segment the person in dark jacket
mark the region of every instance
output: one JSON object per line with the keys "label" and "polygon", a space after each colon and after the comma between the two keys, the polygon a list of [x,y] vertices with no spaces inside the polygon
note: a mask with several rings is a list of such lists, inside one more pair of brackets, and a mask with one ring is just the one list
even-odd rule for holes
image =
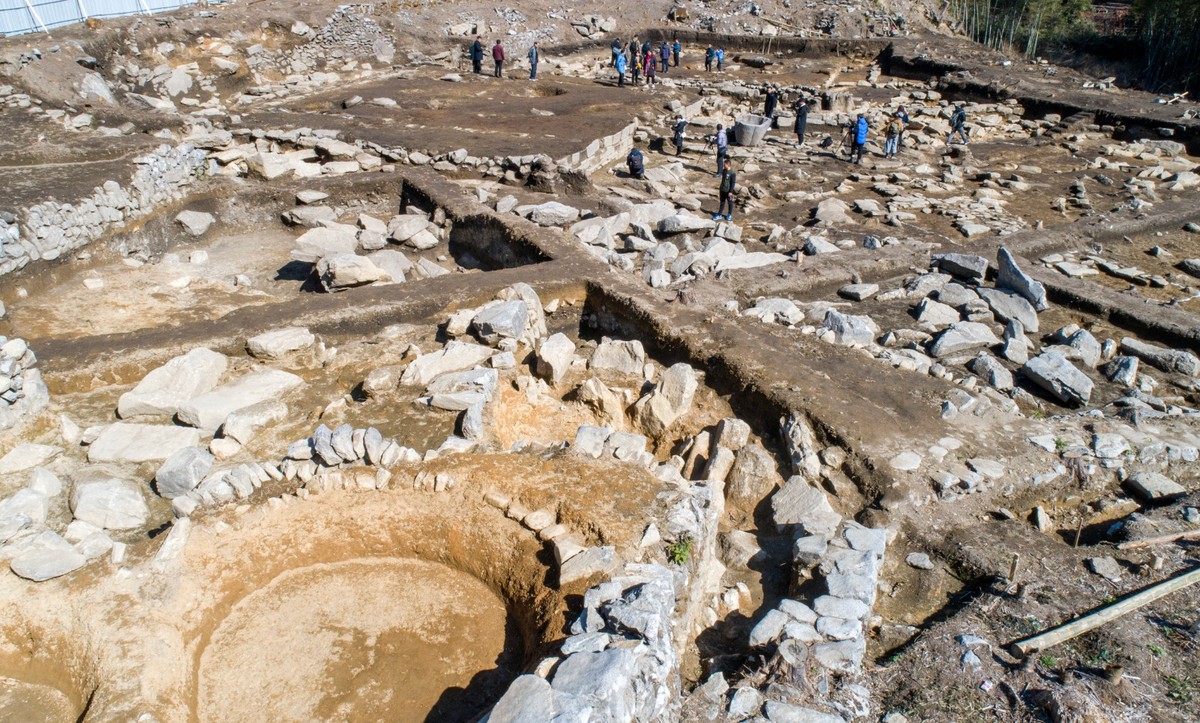
{"label": "person in dark jacket", "polygon": [[793,104],[792,108],[795,115],[794,131],[797,137],[797,146],[804,146],[809,107],[806,99],[801,97]]}
{"label": "person in dark jacket", "polygon": [[481,40],[481,36],[477,36],[470,49],[470,56],[472,63],[474,74],[481,74],[482,70],[482,62],[484,55],[484,48]]}
{"label": "person in dark jacket", "polygon": [[611,52],[612,56],[611,58],[610,67],[616,68],[618,55],[621,53],[621,44],[620,40],[614,38],[611,45]]}
{"label": "person in dark jacket", "polygon": [[779,94],[777,89],[772,86],[768,86],[766,94],[764,112],[764,116],[769,119],[773,119],[777,108]]}
{"label": "person in dark jacket", "polygon": [[710,43],[705,52],[705,68],[706,72],[711,72],[715,56],[715,51]]}
{"label": "person in dark jacket", "polygon": [[687,125],[687,121],[680,115],[675,116],[675,122],[672,128],[673,132],[673,143],[676,147],[676,157],[681,156],[684,140],[684,131]]}
{"label": "person in dark jacket", "polygon": [[641,52],[643,56],[651,54],[652,50],[651,44],[648,40],[643,42],[641,49]]}
{"label": "person in dark jacket", "polygon": [[712,140],[716,151],[716,166],[717,170],[714,175],[719,176],[723,171],[725,166],[728,149],[728,137],[727,132],[722,124],[718,124],[716,133]]}
{"label": "person in dark jacket", "polygon": [[635,47],[629,61],[629,66],[631,70],[631,81],[634,86],[639,85],[642,66],[642,60]]}
{"label": "person in dark jacket", "polygon": [[909,116],[904,105],[900,105],[897,110],[896,115],[901,121],[903,125],[903,127],[897,141],[897,149],[902,148],[904,139],[910,120]]}
{"label": "person in dark jacket", "polygon": [[722,213],[726,221],[731,221],[734,208],[734,200],[737,190],[737,174],[732,168],[731,161],[726,157],[723,162],[723,167],[720,175],[718,212],[711,219],[715,221],[722,218]]}
{"label": "person in dark jacket", "polygon": [[628,172],[633,178],[640,179],[644,179],[644,157],[640,150],[633,148],[627,156],[626,161]]}
{"label": "person in dark jacket", "polygon": [[680,58],[681,52],[681,42],[675,39],[672,46],[673,60],[673,65],[677,68],[679,65]]}
{"label": "person in dark jacket", "polygon": [[671,51],[670,46],[665,40],[660,47],[660,58],[661,64],[660,69],[663,74],[667,74],[670,63]]}
{"label": "person in dark jacket", "polygon": [[537,43],[535,41],[528,52],[528,58],[530,65],[530,80],[536,80],[537,70],[538,63],[540,59],[540,55]]}
{"label": "person in dark jacket", "polygon": [[501,78],[502,74],[503,63],[505,59],[505,55],[504,50],[499,39],[497,39],[492,49],[492,54],[495,66],[494,77]]}
{"label": "person in dark jacket", "polygon": [[960,105],[956,105],[950,119],[951,130],[947,138],[947,146],[951,143],[953,138],[956,133],[961,137],[963,144],[968,144],[969,140],[965,128],[966,115],[965,111]]}

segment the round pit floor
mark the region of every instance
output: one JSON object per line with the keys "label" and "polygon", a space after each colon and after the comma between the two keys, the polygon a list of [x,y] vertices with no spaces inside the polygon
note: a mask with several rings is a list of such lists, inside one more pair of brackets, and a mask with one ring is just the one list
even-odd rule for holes
{"label": "round pit floor", "polygon": [[517,672],[521,654],[501,600],[485,585],[470,575],[436,563],[411,559],[360,559],[290,570],[238,603],[215,631],[200,660],[199,718],[204,721],[285,720],[365,721],[370,720],[469,720],[481,713]]}

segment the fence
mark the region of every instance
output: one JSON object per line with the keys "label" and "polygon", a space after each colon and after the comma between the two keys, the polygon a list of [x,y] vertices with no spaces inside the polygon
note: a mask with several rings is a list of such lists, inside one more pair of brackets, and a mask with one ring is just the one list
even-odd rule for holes
{"label": "fence", "polygon": [[185,6],[197,4],[216,4],[212,0],[124,0],[0,0],[0,34],[13,35],[43,31],[84,21],[90,18],[108,18],[142,14],[144,15],[175,10]]}

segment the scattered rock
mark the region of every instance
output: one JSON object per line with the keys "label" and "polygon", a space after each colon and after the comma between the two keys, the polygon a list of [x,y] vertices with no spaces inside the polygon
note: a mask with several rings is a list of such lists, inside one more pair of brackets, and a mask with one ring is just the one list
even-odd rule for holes
{"label": "scattered rock", "polygon": [[121,530],[138,528],[144,526],[149,516],[149,511],[141,492],[133,483],[121,480],[112,479],[104,481],[90,482],[77,484],[70,500],[71,509],[76,519],[85,521],[103,529]]}
{"label": "scattered rock", "polygon": [[1131,474],[1124,482],[1124,486],[1145,502],[1156,503],[1173,501],[1187,495],[1187,489],[1163,475],[1152,471],[1142,471]]}
{"label": "scattered rock", "polygon": [[307,328],[299,327],[290,327],[258,335],[247,340],[247,350],[252,356],[262,359],[276,359],[296,351],[307,349],[315,344],[316,338]]}
{"label": "scattered rock", "polygon": [[905,557],[905,563],[914,568],[924,570],[930,570],[934,569],[934,564],[930,558],[926,553],[911,553]]}
{"label": "scattered rock", "polygon": [[193,237],[200,237],[208,230],[215,221],[215,217],[209,213],[186,210],[178,214],[175,219],[177,223],[181,225],[187,233]]}
{"label": "scattered rock", "polygon": [[1056,351],[1048,351],[1026,362],[1021,371],[1036,384],[1064,402],[1080,405],[1086,405],[1090,399],[1093,387],[1092,381],[1061,354]]}
{"label": "scattered rock", "polygon": [[160,496],[171,499],[184,495],[196,488],[208,474],[214,462],[213,455],[201,447],[186,447],[171,454],[164,462],[155,475],[155,485]]}
{"label": "scattered rock", "polygon": [[1087,559],[1088,568],[1094,573],[1115,583],[1119,582],[1124,572],[1123,567],[1113,557],[1096,557]]}

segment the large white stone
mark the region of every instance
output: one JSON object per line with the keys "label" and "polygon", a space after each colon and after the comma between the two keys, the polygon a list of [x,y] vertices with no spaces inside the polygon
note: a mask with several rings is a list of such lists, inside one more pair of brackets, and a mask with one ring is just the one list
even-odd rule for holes
{"label": "large white stone", "polygon": [[102,528],[116,530],[133,529],[145,525],[150,512],[139,488],[130,482],[113,479],[104,481],[88,482],[77,484],[70,500],[72,512],[77,520],[82,520]]}
{"label": "large white stone", "polygon": [[936,339],[929,347],[929,354],[936,358],[972,352],[997,345],[1002,342],[987,325],[982,323],[961,321],[953,324]]}
{"label": "large white stone", "polygon": [[495,344],[505,338],[520,338],[525,332],[529,316],[528,305],[522,300],[513,300],[493,304],[485,308],[475,315],[471,322],[471,326],[477,336],[486,343]]}
{"label": "large white stone", "polygon": [[698,384],[695,372],[687,363],[678,363],[665,370],[655,390],[635,404],[634,417],[645,432],[652,437],[658,437],[672,424],[690,410]]}
{"label": "large white stone", "polygon": [[605,338],[597,347],[590,360],[589,369],[605,369],[623,373],[641,375],[645,364],[645,353],[642,343],[637,340],[630,341],[614,340]]}
{"label": "large white stone", "polygon": [[184,495],[197,487],[209,473],[214,462],[214,456],[201,447],[188,447],[177,451],[167,458],[155,475],[155,482],[159,495],[170,500]]}
{"label": "large white stone", "polygon": [[255,435],[263,428],[273,423],[282,421],[287,417],[288,408],[285,403],[277,399],[267,399],[245,408],[237,410],[228,416],[220,429],[223,436],[234,440],[243,445],[248,444]]}
{"label": "large white stone", "polygon": [[577,220],[581,212],[576,208],[552,201],[528,208],[527,217],[536,224],[543,226],[564,226]]}
{"label": "large white stone", "polygon": [[841,521],[841,517],[831,506],[824,492],[812,486],[803,476],[793,476],[771,497],[771,502],[775,524],[779,528],[798,526],[808,535],[817,535],[828,538],[833,535]]}
{"label": "large white stone", "polygon": [[176,216],[176,222],[180,224],[188,234],[194,237],[202,236],[210,227],[215,221],[215,217],[210,213],[185,210]]}
{"label": "large white stone", "polygon": [[657,229],[659,233],[668,235],[682,233],[689,233],[714,228],[717,224],[709,219],[701,218],[685,212],[681,212],[659,219]]}
{"label": "large white stone", "polygon": [[169,416],[176,413],[180,405],[199,395],[209,391],[217,384],[227,368],[228,360],[224,355],[205,348],[198,348],[174,358],[149,373],[130,391],[122,395],[118,401],[118,415],[123,418],[142,415],[153,416]]}
{"label": "large white stone", "polygon": [[207,433],[212,433],[222,425],[230,414],[269,399],[277,399],[287,392],[304,384],[304,380],[294,374],[272,369],[252,373],[197,397],[179,408],[178,417],[181,422],[195,427]]}
{"label": "large white stone", "polygon": [[575,356],[575,344],[565,335],[561,333],[556,333],[545,340],[538,349],[536,370],[539,375],[554,385],[560,381],[569,369]]}
{"label": "large white stone", "polygon": [[316,264],[316,270],[322,285],[326,290],[342,289],[390,280],[386,272],[380,269],[368,258],[351,253],[346,253],[324,257]]}
{"label": "large white stone", "polygon": [[64,575],[81,567],[86,563],[86,557],[72,545],[52,530],[45,530],[35,538],[17,555],[10,561],[10,567],[15,574],[30,581],[40,582]]}
{"label": "large white stone", "polygon": [[176,451],[199,443],[200,435],[198,430],[183,427],[164,425],[149,425],[126,423],[116,423],[106,427],[88,449],[88,459],[92,462],[138,463],[164,460]]}

